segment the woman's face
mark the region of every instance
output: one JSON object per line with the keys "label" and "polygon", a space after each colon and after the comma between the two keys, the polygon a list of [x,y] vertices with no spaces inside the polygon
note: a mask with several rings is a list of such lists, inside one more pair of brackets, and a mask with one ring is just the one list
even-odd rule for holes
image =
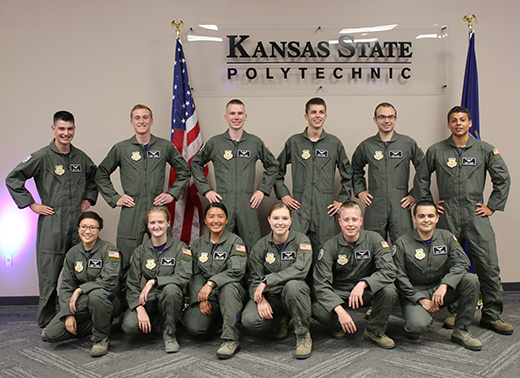
{"label": "woman's face", "polygon": [[274,234],[281,236],[289,232],[290,227],[292,222],[292,219],[289,210],[286,208],[282,208],[280,209],[274,210],[268,218],[269,223]]}
{"label": "woman's face", "polygon": [[222,233],[225,227],[228,222],[227,216],[223,210],[217,207],[213,207],[208,210],[205,218],[205,222],[208,227],[209,231],[213,234],[218,234]]}
{"label": "woman's face", "polygon": [[78,233],[80,238],[85,245],[94,245],[98,238],[100,233],[99,224],[97,220],[90,218],[84,218],[80,223],[78,229]]}
{"label": "woman's face", "polygon": [[160,237],[164,236],[167,231],[168,227],[170,227],[170,223],[162,212],[152,211],[148,216],[147,222],[149,231],[150,231],[152,237],[160,238]]}

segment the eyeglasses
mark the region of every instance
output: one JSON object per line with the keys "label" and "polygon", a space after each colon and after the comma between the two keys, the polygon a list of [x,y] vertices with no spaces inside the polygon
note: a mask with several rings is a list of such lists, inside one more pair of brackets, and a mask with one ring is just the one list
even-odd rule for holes
{"label": "eyeglasses", "polygon": [[92,226],[80,225],[79,228],[82,232],[83,231],[89,230],[90,232],[94,232],[100,228],[98,227]]}
{"label": "eyeglasses", "polygon": [[387,116],[383,115],[378,115],[376,118],[381,121],[384,121],[386,118],[390,121],[394,121],[397,117],[394,115]]}

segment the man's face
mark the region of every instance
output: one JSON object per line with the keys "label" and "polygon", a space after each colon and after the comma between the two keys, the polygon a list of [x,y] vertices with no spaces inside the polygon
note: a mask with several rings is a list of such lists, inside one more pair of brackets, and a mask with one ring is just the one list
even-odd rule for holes
{"label": "man's face", "polygon": [[440,216],[436,212],[436,208],[433,206],[421,206],[416,209],[416,215],[413,216],[413,220],[417,227],[418,231],[426,234],[432,232],[436,226],[439,220]]}
{"label": "man's face", "polygon": [[389,133],[394,130],[395,124],[397,118],[395,112],[395,110],[391,107],[387,107],[381,106],[376,110],[376,115],[373,119],[377,126],[379,131],[383,133]]}
{"label": "man's face", "polygon": [[450,115],[448,122],[448,126],[453,136],[462,137],[468,134],[469,130],[472,125],[472,121],[471,121],[466,113],[458,112],[460,113],[454,113]]}
{"label": "man's face", "polygon": [[354,242],[358,240],[361,228],[363,221],[363,219],[359,210],[354,208],[344,208],[339,215],[339,224],[345,240],[348,242]]}
{"label": "man's face", "polygon": [[57,120],[51,127],[51,131],[52,130],[55,136],[55,142],[57,146],[68,147],[73,139],[75,131],[75,125],[71,122],[61,120]]}
{"label": "man's face", "polygon": [[245,112],[245,107],[240,104],[231,104],[227,106],[225,120],[228,124],[230,129],[238,130],[243,129],[245,121],[247,120],[247,115]]}
{"label": "man's face", "polygon": [[131,119],[131,123],[134,128],[136,134],[145,135],[150,133],[150,129],[153,123],[153,119],[148,109],[135,109],[132,113]]}
{"label": "man's face", "polygon": [[312,106],[311,104],[307,113],[304,117],[308,121],[308,125],[310,128],[317,129],[322,128],[325,121],[327,117],[325,106],[321,105],[313,104]]}

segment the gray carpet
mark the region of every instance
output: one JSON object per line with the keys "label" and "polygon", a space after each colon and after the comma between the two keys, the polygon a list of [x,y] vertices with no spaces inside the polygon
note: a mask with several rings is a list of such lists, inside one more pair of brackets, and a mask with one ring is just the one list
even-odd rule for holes
{"label": "gray carpet", "polygon": [[493,377],[501,378],[520,377],[520,293],[507,293],[506,298],[504,320],[515,326],[515,333],[510,336],[503,336],[477,326],[480,314],[476,314],[471,331],[483,344],[483,350],[479,352],[470,351],[450,341],[451,331],[442,328],[442,321],[449,313],[444,309],[434,315],[434,324],[424,337],[416,341],[410,341],[404,337],[399,308],[395,307],[387,333],[398,344],[394,350],[383,350],[363,339],[364,311],[355,311],[353,316],[359,331],[341,341],[330,338],[330,329],[313,322],[311,328],[313,343],[313,354],[308,360],[295,360],[293,356],[295,345],[294,335],[281,342],[259,339],[243,333],[241,340],[241,351],[232,359],[225,361],[218,360],[215,353],[220,344],[219,337],[203,340],[193,340],[182,327],[178,332],[178,339],[182,349],[179,353],[167,355],[163,350],[162,338],[144,336],[134,337],[119,333],[111,335],[111,345],[109,353],[103,357],[95,359],[89,356],[92,343],[89,339],[73,340],[58,344],[43,343],[40,339],[40,330],[36,324],[36,307],[0,307],[0,377],[111,377],[115,378],[138,377],[314,377],[347,377],[351,378],[372,377]]}

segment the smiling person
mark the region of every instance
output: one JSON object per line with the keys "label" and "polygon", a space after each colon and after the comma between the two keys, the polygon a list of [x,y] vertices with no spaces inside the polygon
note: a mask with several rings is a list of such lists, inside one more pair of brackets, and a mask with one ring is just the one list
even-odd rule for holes
{"label": "smiling person", "polygon": [[[55,139],[48,145],[30,155],[14,168],[6,178],[6,185],[17,206],[21,208],[30,207],[32,211],[39,215],[36,245],[39,292],[40,294],[37,321],[41,328],[46,327],[56,313],[56,288],[66,252],[79,241],[76,222],[81,213],[89,209],[96,201],[98,192],[94,180],[96,167],[90,158],[82,151],[71,145],[76,129],[73,115],[67,111],[58,111],[54,115],[51,127]],[[32,195],[25,187],[25,182],[33,177],[42,203],[36,203]]]}
{"label": "smiling person", "polygon": [[[199,192],[204,195],[210,203],[223,202],[228,210],[228,230],[240,236],[250,249],[261,237],[257,211],[265,195],[269,196],[278,172],[278,162],[260,138],[245,131],[244,127],[247,117],[244,104],[241,100],[233,99],[226,106],[225,120],[228,124],[228,130],[224,133],[212,137],[191,160],[191,167],[193,178]],[[216,183],[216,191],[210,186],[204,171],[204,167],[210,160],[213,164]],[[263,177],[258,187],[255,190],[256,166],[257,159],[262,162],[264,169]]]}
{"label": "smiling person", "polygon": [[[127,277],[127,288],[126,292],[128,308],[124,316],[122,327],[125,332],[132,334],[158,332],[162,330],[165,349],[167,353],[179,352],[180,347],[176,339],[176,324],[180,319],[184,303],[183,289],[187,284],[192,274],[192,259],[191,250],[182,242],[173,238],[168,231],[170,227],[170,213],[163,207],[154,207],[148,211],[146,218],[151,238],[138,247],[132,255],[130,266]],[[141,288],[141,282],[144,278],[145,284]]]}
{"label": "smiling person", "polygon": [[[323,243],[333,237],[335,232],[335,222],[333,217],[338,211],[342,203],[350,199],[351,193],[352,168],[344,147],[340,140],[331,134],[326,133],[323,126],[327,117],[325,100],[318,98],[312,98],[306,104],[304,117],[308,124],[302,133],[293,135],[286,142],[282,151],[279,155],[280,169],[274,188],[277,197],[291,209],[294,220],[292,225],[294,230],[305,234],[310,238],[315,255],[314,260]],[[334,184],[337,167],[341,177],[341,189],[336,200],[334,198]],[[288,164],[292,168],[292,196],[284,181]]]}
{"label": "smiling person", "polygon": [[314,285],[316,300],[313,304],[312,311],[313,317],[323,324],[334,324],[336,329],[333,333],[333,338],[342,339],[347,333],[354,334],[357,330],[357,326],[346,308],[356,309],[363,306],[373,306],[364,331],[364,338],[371,341],[381,348],[390,349],[395,347],[394,341],[384,334],[387,327],[391,310],[397,294],[394,284],[396,268],[393,262],[388,243],[378,234],[372,231],[361,230],[363,219],[360,206],[352,201],[348,201],[339,208],[339,224],[342,231],[333,238],[326,242],[319,254],[314,271]]}
{"label": "smiling person", "polygon": [[312,341],[309,330],[311,311],[310,289],[305,281],[311,265],[312,257],[312,248],[308,238],[304,234],[291,230],[292,219],[290,209],[284,203],[276,203],[270,210],[268,220],[273,232],[260,240],[253,248],[248,260],[250,285],[250,299],[242,314],[242,323],[248,331],[260,334],[271,333],[277,339],[284,338],[287,334],[287,325],[288,317],[293,319],[294,329],[296,336],[296,347],[295,358],[304,359],[311,355],[312,347]]}
{"label": "smiling person", "polygon": [[81,242],[69,250],[66,255],[59,294],[60,305],[61,311],[56,315],[45,329],[42,335],[42,340],[49,342],[58,342],[73,338],[83,338],[89,335],[94,343],[91,352],[91,357],[99,357],[105,355],[108,351],[109,343],[108,339],[111,320],[117,316],[122,309],[121,305],[120,290],[121,260],[119,251],[111,243],[101,240],[99,236],[103,227],[103,220],[96,212],[86,211],[79,218],[77,227]]}
{"label": "smiling person", "polygon": [[185,312],[183,317],[185,325],[190,334],[197,336],[215,332],[221,322],[223,343],[217,351],[217,357],[221,359],[232,358],[239,350],[239,330],[237,324],[237,317],[243,306],[247,293],[241,282],[246,270],[247,258],[245,245],[241,238],[225,229],[228,220],[226,207],[223,203],[215,202],[208,205],[205,210],[204,221],[210,231],[194,241],[191,246],[193,257],[193,275],[189,284],[189,290],[190,306]]}
{"label": "smiling person", "polygon": [[[378,129],[378,133],[362,142],[356,149],[352,158],[354,195],[359,198],[365,206],[364,223],[364,229],[378,232],[386,241],[388,236],[392,242],[396,240],[402,235],[412,230],[411,208],[416,201],[412,190],[408,191],[408,185],[410,174],[410,161],[417,170],[424,154],[417,142],[408,136],[399,134],[394,130],[397,119],[397,113],[395,108],[391,103],[383,102],[375,108],[373,120]],[[365,175],[365,168],[368,164],[368,187]]]}
{"label": "smiling person", "polygon": [[[128,268],[131,254],[142,242],[144,234],[149,232],[146,225],[146,212],[153,206],[164,206],[179,198],[190,177],[190,173],[188,164],[172,143],[165,139],[154,136],[150,131],[153,124],[153,115],[151,109],[144,105],[139,104],[134,106],[131,112],[130,122],[136,134],[131,138],[120,142],[113,146],[99,166],[96,176],[96,182],[103,197],[111,207],[122,207],[117,232],[117,245],[122,254],[124,273]],[[177,175],[175,182],[164,192],[166,162],[173,167]],[[114,189],[110,176],[119,166],[123,196]]]}
{"label": "smiling person", "polygon": [[468,272],[470,261],[452,233],[446,230],[435,229],[439,220],[439,216],[435,203],[428,201],[419,201],[413,209],[413,220],[416,226],[416,230],[404,235],[396,241],[393,247],[394,260],[397,267],[396,285],[398,290],[403,316],[405,320],[405,331],[407,338],[416,339],[427,331],[433,322],[431,315],[436,312],[442,307],[448,306],[457,301],[457,316],[451,338],[453,342],[463,345],[467,349],[478,351],[482,349],[482,344],[467,330],[473,319],[478,297],[479,288],[477,276]]}
{"label": "smiling person", "polygon": [[[472,125],[470,113],[466,108],[457,105],[448,112],[447,125],[452,134],[449,138],[430,147],[415,177],[415,188],[419,190],[419,198],[433,201],[430,189],[432,172],[436,171],[439,196],[437,207],[440,214],[439,227],[451,231],[463,246],[468,241],[475,270],[479,279],[483,303],[480,325],[501,334],[508,335],[513,334],[513,327],[502,320],[504,294],[501,282],[495,235],[489,218],[496,211],[504,211],[510,187],[510,176],[506,165],[498,150],[489,144],[474,138],[469,132]],[[483,194],[487,173],[491,178],[493,189],[486,205],[483,201]],[[453,317],[449,317],[446,325],[453,327]]]}

